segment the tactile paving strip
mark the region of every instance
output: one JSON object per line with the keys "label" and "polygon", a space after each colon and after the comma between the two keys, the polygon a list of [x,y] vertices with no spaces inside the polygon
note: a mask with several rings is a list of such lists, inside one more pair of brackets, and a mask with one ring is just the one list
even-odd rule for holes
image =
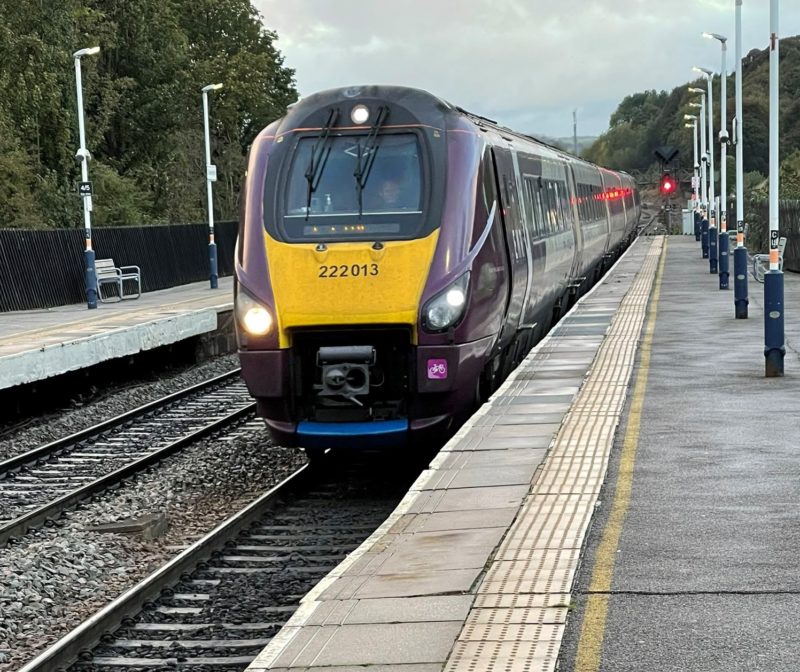
{"label": "tactile paving strip", "polygon": [[[505,671],[546,672],[555,671],[572,586],[580,558],[580,553],[605,475],[616,429],[623,408],[664,238],[653,239],[644,261],[619,305],[580,390],[560,428],[522,510],[500,546],[482,582],[467,621],[446,664],[445,672]],[[570,341],[571,346],[595,344],[598,326],[579,323],[594,310],[609,312],[620,299],[601,294],[587,298],[573,316],[576,324],[562,331],[569,336],[550,341],[550,363],[569,369],[564,342]],[[525,395],[525,385],[542,370],[539,360],[534,368],[523,362],[521,374],[500,391],[509,396]],[[588,335],[583,339],[575,337],[585,326]]]}

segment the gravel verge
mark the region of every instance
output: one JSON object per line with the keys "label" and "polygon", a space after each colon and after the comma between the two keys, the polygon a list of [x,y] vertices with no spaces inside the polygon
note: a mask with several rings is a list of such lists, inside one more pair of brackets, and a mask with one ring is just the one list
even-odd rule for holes
{"label": "gravel verge", "polygon": [[0,461],[4,460],[50,442],[64,437],[169,394],[202,382],[239,367],[238,355],[226,355],[197,365],[172,375],[167,374],[160,380],[139,382],[123,389],[110,390],[106,396],[86,404],[73,403],[74,407],[63,412],[30,422],[23,428],[0,439]]}
{"label": "gravel verge", "polygon": [[[305,459],[300,451],[272,446],[262,420],[255,419],[222,436],[209,438],[169,459],[115,491],[108,492],[63,519],[56,526],[31,532],[20,543],[0,550],[0,672],[11,672],[32,658],[103,606],[179,552],[175,547],[191,543],[299,467]],[[90,531],[91,526],[151,514],[165,514],[169,529],[157,540],[147,541],[125,535]]]}

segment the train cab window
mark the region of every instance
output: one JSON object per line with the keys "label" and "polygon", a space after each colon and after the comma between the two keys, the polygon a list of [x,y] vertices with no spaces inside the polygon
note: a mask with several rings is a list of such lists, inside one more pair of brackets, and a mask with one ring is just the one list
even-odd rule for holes
{"label": "train cab window", "polygon": [[414,134],[388,134],[378,136],[370,146],[366,136],[342,136],[330,138],[324,146],[316,137],[303,137],[297,142],[287,177],[283,216],[284,232],[289,240],[400,238],[413,238],[422,224],[423,196],[423,171],[420,143]]}

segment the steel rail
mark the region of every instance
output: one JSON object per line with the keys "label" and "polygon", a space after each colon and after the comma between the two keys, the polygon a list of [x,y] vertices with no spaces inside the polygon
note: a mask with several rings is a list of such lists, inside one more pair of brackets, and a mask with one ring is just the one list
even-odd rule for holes
{"label": "steel rail", "polygon": [[66,449],[75,444],[88,439],[95,435],[109,430],[172,402],[183,398],[210,386],[226,381],[239,375],[241,370],[237,368],[229,372],[186,388],[131,410],[68,436],[38,447],[27,452],[7,459],[0,463],[0,477],[4,474],[21,468],[53,454]]}
{"label": "steel rail", "polygon": [[243,509],[226,520],[167,563],[111,602],[23,667],[17,672],[50,672],[58,668],[66,668],[78,659],[82,652],[90,650],[99,643],[103,635],[116,629],[126,617],[133,616],[140,611],[145,603],[158,597],[163,588],[178,582],[183,574],[193,571],[199,563],[211,557],[212,553],[274,506],[280,496],[303,487],[312,476],[310,465],[306,464]]}
{"label": "steel rail", "polygon": [[0,527],[0,547],[11,538],[24,535],[29,529],[43,524],[49,519],[54,519],[66,510],[93,495],[103,491],[211,433],[224,426],[254,412],[256,404],[253,402],[153,452],[60,497],[19,517]]}

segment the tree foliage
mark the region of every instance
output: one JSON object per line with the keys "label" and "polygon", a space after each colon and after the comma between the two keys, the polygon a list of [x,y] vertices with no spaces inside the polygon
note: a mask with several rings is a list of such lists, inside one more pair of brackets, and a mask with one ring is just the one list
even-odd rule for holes
{"label": "tree foliage", "polygon": [[215,210],[218,218],[236,218],[237,198],[245,167],[246,152],[255,135],[297,98],[293,75],[275,46],[276,34],[266,29],[250,0],[60,0],[56,2],[0,3],[0,85],[6,94],[0,101],[0,226],[82,226],[82,211],[76,188],[80,173],[74,158],[78,142],[73,51],[99,44],[101,53],[81,60],[87,141],[92,157],[89,173],[95,188],[93,222],[97,225],[195,221],[205,219],[205,166],[201,88],[208,83],[223,82],[223,89],[210,94],[212,161],[218,165],[219,182],[215,185]]}
{"label": "tree foliage", "polygon": [[[700,98],[687,90],[691,87],[706,89],[706,80],[702,79],[677,87],[670,92],[650,90],[626,96],[610,118],[610,128],[583,154],[589,159],[607,166],[628,171],[645,171],[657,162],[653,152],[659,145],[671,145],[679,148],[682,165],[690,168],[693,160],[692,131],[685,127],[684,113],[700,116],[700,110],[688,104]],[[752,50],[743,60],[743,151],[745,172],[769,175],[769,50]],[[791,156],[800,149],[800,36],[780,40],[780,154],[790,176],[798,159]],[[735,115],[734,78],[732,74],[727,81],[727,116],[731,121]],[[718,77],[714,84],[714,120],[718,131],[720,112],[720,82]],[[781,196],[788,199],[789,181],[782,191]],[[732,185],[734,172],[728,170]]]}

